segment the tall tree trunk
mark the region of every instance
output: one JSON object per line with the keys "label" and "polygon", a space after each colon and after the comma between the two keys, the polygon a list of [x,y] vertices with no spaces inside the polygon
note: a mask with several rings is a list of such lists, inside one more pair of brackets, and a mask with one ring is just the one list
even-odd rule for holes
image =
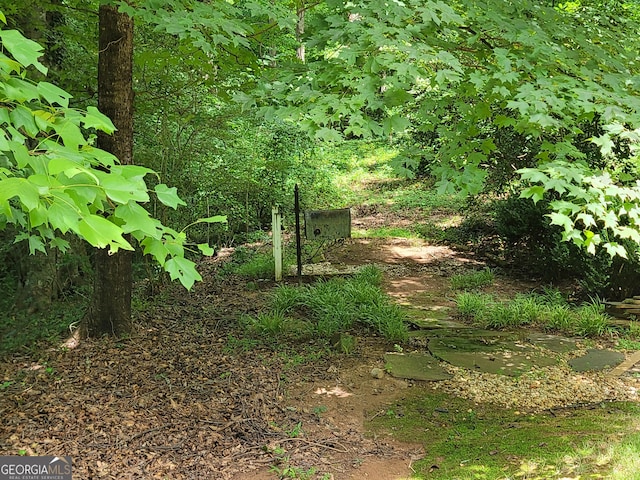
{"label": "tall tree trunk", "polygon": [[[119,13],[116,6],[100,5],[99,11],[98,105],[101,111],[110,117],[117,129],[113,136],[98,133],[98,146],[116,156],[122,164],[131,164],[133,159],[133,99],[132,76],[133,50],[133,20],[128,15]],[[99,249],[95,255],[95,277],[92,304],[85,319],[85,335],[96,336],[105,334],[120,335],[131,331],[132,253],[122,250],[113,255],[109,255],[107,249]]]}

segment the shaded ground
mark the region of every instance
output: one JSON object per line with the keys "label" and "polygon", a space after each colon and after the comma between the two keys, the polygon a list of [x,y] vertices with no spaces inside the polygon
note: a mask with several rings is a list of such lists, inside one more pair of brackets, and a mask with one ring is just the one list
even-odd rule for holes
{"label": "shaded ground", "polygon": [[[259,312],[272,284],[260,281],[255,291],[238,279],[216,280],[214,260],[202,264],[204,281],[190,294],[172,286],[160,293],[158,305],[141,306],[137,320],[138,332],[126,340],[107,339],[83,342],[73,350],[50,350],[38,358],[16,355],[0,364],[0,454],[71,455],[77,478],[270,479],[279,477],[269,469],[297,468],[301,472],[318,471],[315,478],[358,479],[394,480],[411,476],[411,463],[423,455],[421,446],[394,443],[386,438],[366,438],[363,423],[381,414],[387,406],[417,392],[438,389],[478,401],[504,404],[500,399],[513,398],[512,408],[559,408],[577,399],[584,403],[633,398],[636,379],[606,379],[602,373],[575,373],[563,366],[547,372],[544,379],[536,375],[514,378],[448,367],[452,379],[435,383],[372,376],[372,368],[384,369],[384,355],[395,347],[376,337],[360,339],[353,355],[329,354],[317,363],[290,351],[274,352],[238,335],[238,316]],[[412,305],[417,312],[444,317],[453,304],[447,277],[474,268],[481,268],[483,263],[471,255],[455,253],[451,248],[402,239],[353,239],[325,255],[333,265],[381,264],[385,269],[385,288],[401,303]],[[491,291],[506,296],[537,287],[532,283],[499,277]],[[543,398],[547,403],[523,404],[532,397]],[[418,340],[410,347],[420,351],[423,347]]]}

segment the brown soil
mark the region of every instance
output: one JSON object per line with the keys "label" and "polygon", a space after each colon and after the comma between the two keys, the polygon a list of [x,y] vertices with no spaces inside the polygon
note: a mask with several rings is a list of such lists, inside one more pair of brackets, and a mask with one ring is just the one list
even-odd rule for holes
{"label": "brown soil", "polygon": [[[365,421],[383,413],[388,405],[433,386],[429,384],[408,382],[385,376],[381,380],[370,375],[373,367],[383,368],[383,354],[394,347],[377,337],[361,338],[353,355],[334,354],[323,360],[292,368],[285,359],[266,347],[231,348],[242,345],[237,322],[240,315],[260,312],[273,282],[258,282],[258,290],[252,290],[240,279],[215,280],[219,260],[206,260],[200,266],[205,280],[189,294],[173,285],[160,292],[161,297],[137,316],[137,334],[125,340],[103,339],[84,341],[72,349],[50,349],[37,357],[16,355],[0,363],[0,418],[0,455],[72,455],[75,479],[277,479],[272,467],[284,469],[290,466],[305,471],[314,468],[336,480],[357,479],[395,480],[410,477],[412,462],[424,455],[420,445],[399,444],[391,439],[367,436],[364,430]],[[462,255],[446,247],[401,239],[353,239],[327,253],[330,263],[353,265],[373,263],[385,265],[387,291],[401,302],[427,307],[452,305],[447,277],[484,264],[469,254]],[[505,295],[534,289],[532,283],[499,278],[493,291]]]}

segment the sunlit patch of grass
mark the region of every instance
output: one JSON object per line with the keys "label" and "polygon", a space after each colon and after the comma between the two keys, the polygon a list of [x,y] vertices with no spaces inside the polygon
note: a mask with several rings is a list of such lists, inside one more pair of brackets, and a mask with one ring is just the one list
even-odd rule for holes
{"label": "sunlit patch of grass", "polygon": [[640,341],[622,338],[617,341],[618,348],[625,350],[640,350]]}
{"label": "sunlit patch of grass", "polygon": [[425,212],[437,211],[442,212],[457,212],[464,207],[465,201],[462,197],[446,194],[440,194],[433,190],[424,188],[424,183],[420,181],[412,184],[408,184],[403,188],[399,188],[392,193],[392,210],[396,211],[401,210],[419,209]]}
{"label": "sunlit patch of grass", "polygon": [[401,227],[388,227],[378,227],[373,229],[359,230],[354,230],[352,233],[352,237],[357,238],[401,238],[416,239],[420,236],[415,232],[409,229]]}

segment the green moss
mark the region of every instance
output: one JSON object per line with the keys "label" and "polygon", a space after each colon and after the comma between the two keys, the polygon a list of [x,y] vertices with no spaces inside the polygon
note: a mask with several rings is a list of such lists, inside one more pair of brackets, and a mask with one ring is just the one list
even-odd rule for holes
{"label": "green moss", "polygon": [[[640,436],[637,432],[640,405],[628,403],[605,404],[593,409],[573,409],[552,413],[524,414],[510,410],[504,410],[492,405],[476,405],[471,402],[441,393],[422,393],[401,403],[389,406],[385,411],[394,415],[377,415],[366,426],[372,434],[381,435],[391,432],[397,440],[423,443],[426,453],[425,458],[412,465],[419,478],[442,479],[555,478],[597,474],[619,467],[630,450],[637,457],[640,452]],[[601,451],[613,448],[613,452],[604,461]],[[606,477],[584,476],[579,478],[602,478]]]}

